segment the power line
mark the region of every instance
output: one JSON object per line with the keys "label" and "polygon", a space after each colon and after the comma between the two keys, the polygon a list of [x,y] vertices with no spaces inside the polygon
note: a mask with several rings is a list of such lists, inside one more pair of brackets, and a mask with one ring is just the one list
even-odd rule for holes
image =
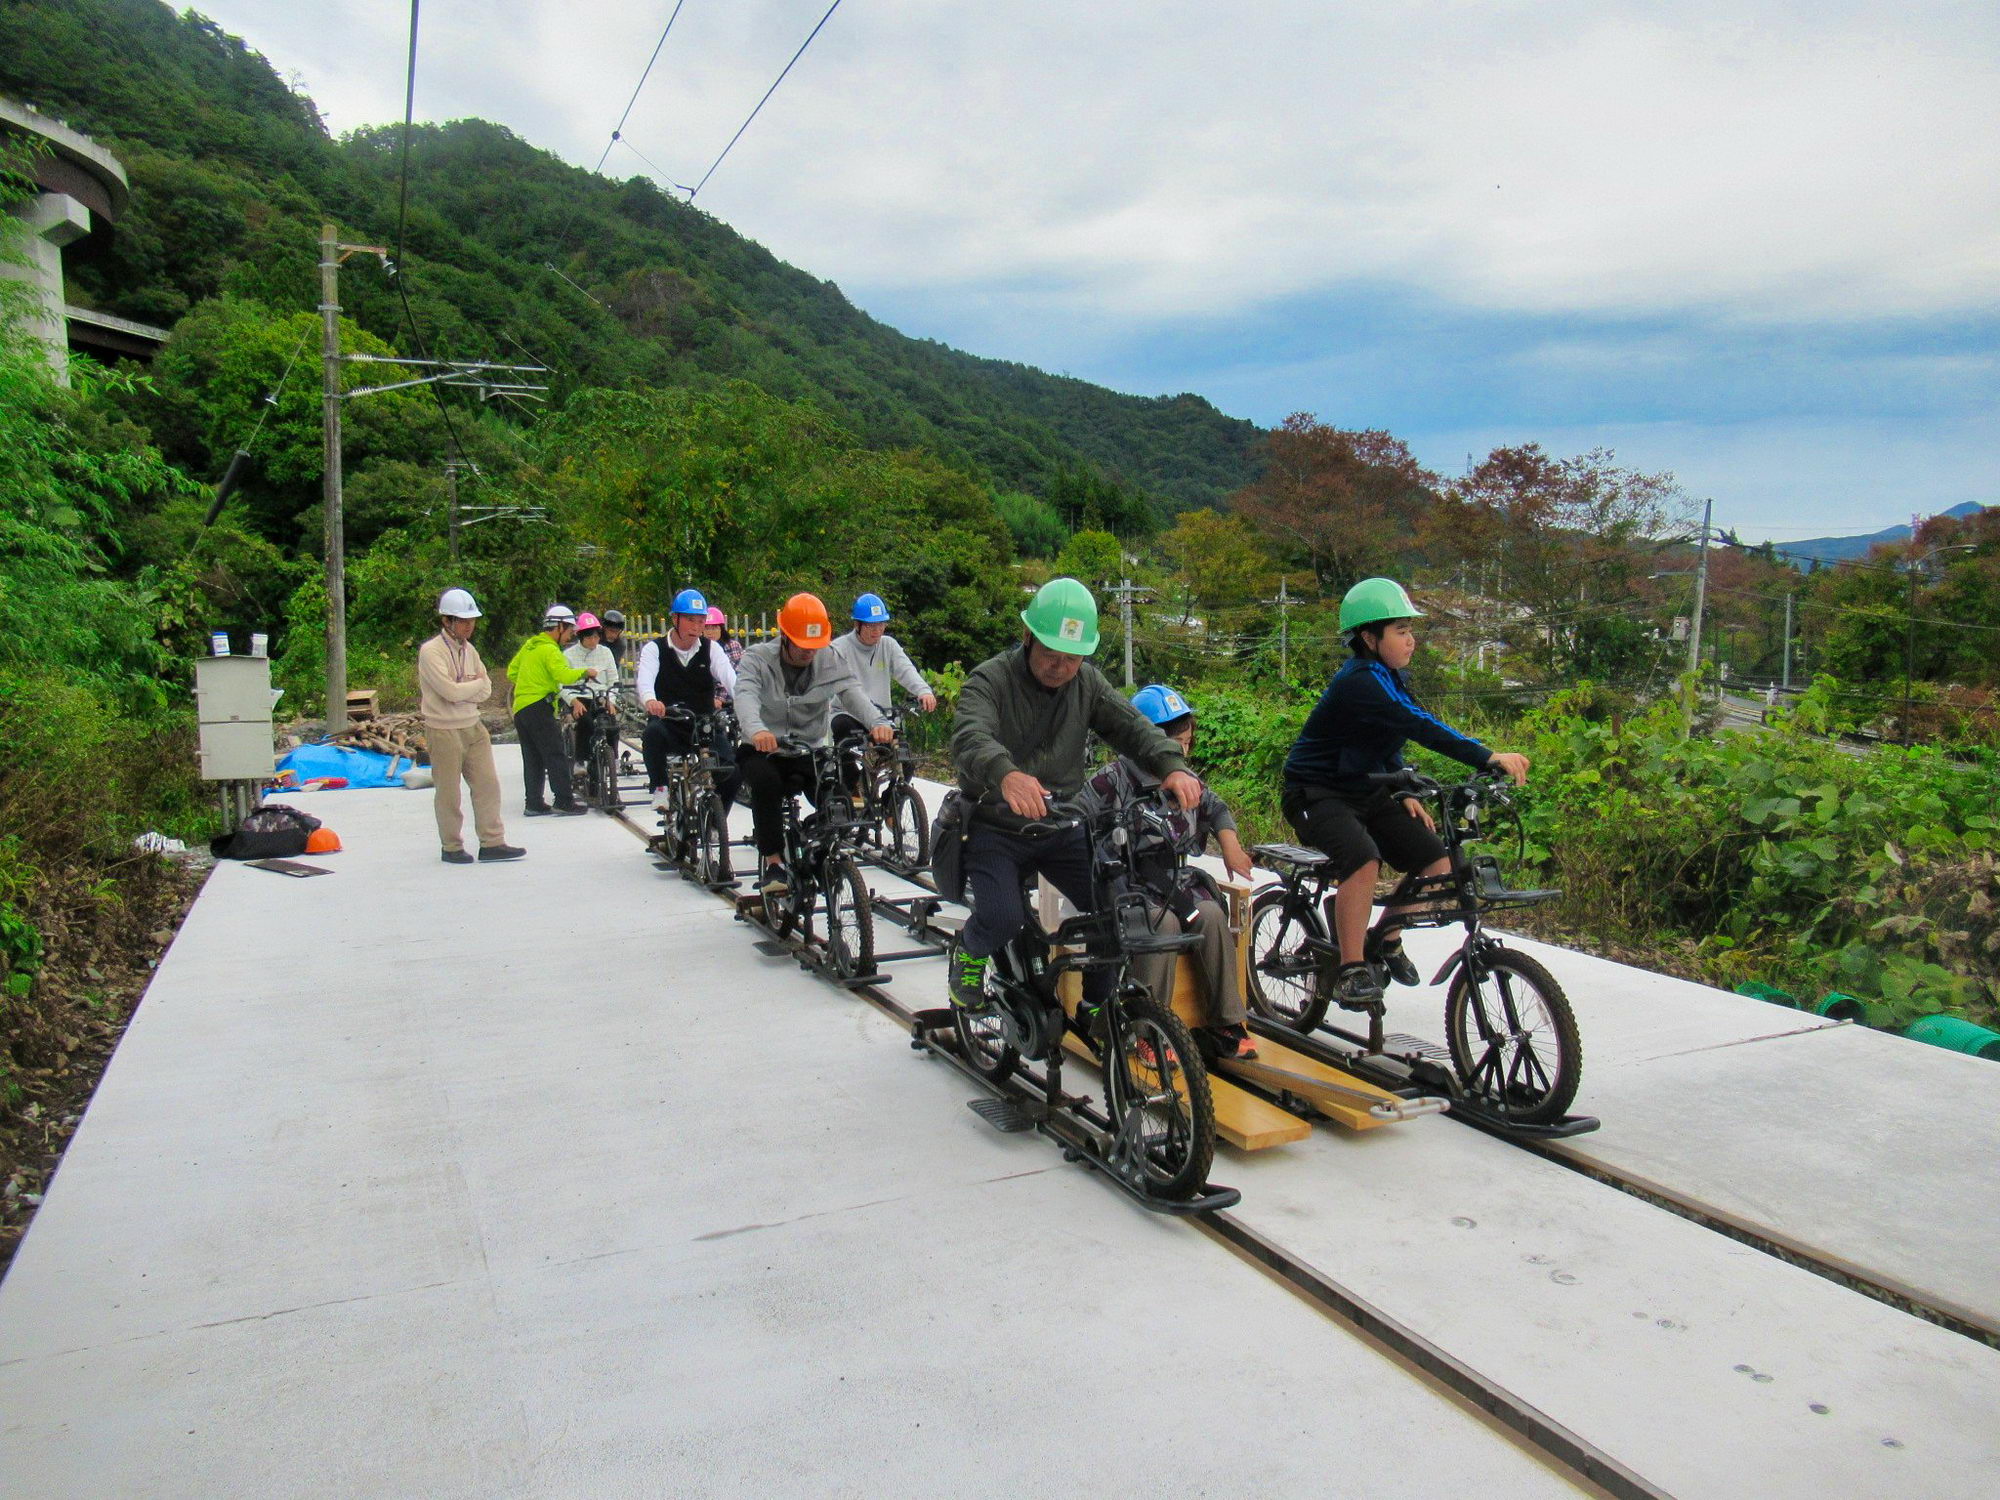
{"label": "power line", "polygon": [[[685,0],[677,0],[617,123],[610,135],[596,165],[592,170],[592,176],[600,173],[614,145],[621,140],[624,127],[658,59]],[[580,193],[557,237],[556,255],[560,255],[567,249],[571,232],[582,209]]]}
{"label": "power line", "polygon": [[693,201],[754,120],[758,114],[839,7],[841,0],[834,1],[744,121],[718,156],[689,192],[689,203]]}

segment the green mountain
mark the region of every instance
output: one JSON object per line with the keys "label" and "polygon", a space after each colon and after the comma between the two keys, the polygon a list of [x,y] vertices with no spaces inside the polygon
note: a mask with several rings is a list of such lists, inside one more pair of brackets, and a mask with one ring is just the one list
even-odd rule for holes
{"label": "green mountain", "polygon": [[[495,124],[470,119],[414,133],[405,268],[416,319],[433,354],[542,362],[555,369],[554,400],[582,387],[664,387],[717,377],[747,379],[782,399],[808,400],[834,414],[872,447],[923,447],[998,487],[1048,495],[1091,488],[1090,472],[1178,507],[1214,503],[1249,479],[1259,430],[1192,395],[1140,398],[904,336],[855,308],[835,286],[783,263],[718,220],[638,178],[616,183],[571,166]],[[120,155],[133,178],[132,206],[116,229],[71,252],[74,294],[113,313],[169,325],[207,298],[245,296],[280,311],[314,306],[317,226],[330,216],[348,238],[384,243],[395,233],[398,126],[329,138],[310,100],[292,92],[259,54],[192,11],[179,15],[158,0],[0,0],[0,89],[95,136]],[[358,261],[343,281],[343,304],[362,327],[408,350],[400,306],[388,281]]]}

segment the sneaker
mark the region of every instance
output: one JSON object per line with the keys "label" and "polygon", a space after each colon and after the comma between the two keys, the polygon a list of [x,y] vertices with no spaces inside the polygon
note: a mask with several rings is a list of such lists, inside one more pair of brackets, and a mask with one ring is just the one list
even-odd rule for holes
{"label": "sneaker", "polygon": [[951,998],[956,1006],[966,1009],[982,1009],[988,1004],[988,998],[985,992],[985,981],[990,962],[987,956],[974,957],[954,948],[948,959],[948,980]]}
{"label": "sneaker", "polygon": [[[1133,1041],[1133,1055],[1142,1067],[1155,1071],[1159,1070],[1158,1058],[1152,1043],[1147,1038],[1141,1037]],[[1177,1066],[1179,1061],[1170,1047],[1166,1055],[1168,1067]]]}
{"label": "sneaker", "polygon": [[554,815],[568,817],[587,815],[588,809],[580,804],[572,803],[567,805],[558,805],[553,810]]}
{"label": "sneaker", "polygon": [[555,810],[547,806],[529,806],[524,809],[524,816],[530,817],[551,816]]}
{"label": "sneaker", "polygon": [[1369,960],[1381,967],[1388,979],[1406,986],[1418,986],[1421,982],[1421,976],[1414,963],[1405,952],[1400,938],[1388,943],[1380,942],[1372,934],[1365,952]]}
{"label": "sneaker", "polygon": [[1207,1028],[1206,1038],[1213,1047],[1218,1060],[1233,1060],[1246,1061],[1255,1059],[1258,1054],[1257,1048],[1245,1025],[1238,1023],[1230,1025]]}
{"label": "sneaker", "polygon": [[475,862],[475,857],[470,853],[462,849],[452,850],[441,850],[441,861],[453,864],[466,864]]}
{"label": "sneaker", "polygon": [[759,894],[767,899],[786,895],[789,891],[789,884],[787,875],[782,865],[766,866],[763,878],[758,888]]}
{"label": "sneaker", "polygon": [[1365,961],[1342,964],[1336,976],[1335,993],[1338,1003],[1345,1008],[1366,1009],[1378,1004],[1382,1000],[1383,989],[1373,964]]}
{"label": "sneaker", "polygon": [[477,857],[480,862],[490,862],[514,860],[524,857],[526,850],[520,847],[503,844],[482,847]]}
{"label": "sneaker", "polygon": [[652,800],[651,805],[656,809],[662,812],[668,811],[671,805],[668,791],[663,788],[653,789],[651,796]]}

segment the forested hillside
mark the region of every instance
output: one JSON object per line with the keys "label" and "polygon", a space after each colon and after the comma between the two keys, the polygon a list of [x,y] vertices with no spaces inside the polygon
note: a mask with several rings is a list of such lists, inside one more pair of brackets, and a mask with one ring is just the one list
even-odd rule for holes
{"label": "forested hillside", "polygon": [[[1248,479],[1256,430],[1189,394],[1147,400],[906,337],[859,312],[835,287],[791,266],[642,178],[616,183],[568,165],[497,125],[471,119],[415,133],[406,263],[417,317],[435,353],[520,360],[527,352],[555,367],[557,399],[580,386],[678,385],[703,376],[748,379],[779,398],[813,400],[874,447],[923,447],[1003,488],[1046,494],[1067,470],[1091,469],[1179,506],[1215,502]],[[0,90],[66,120],[112,147],[127,164],[135,191],[126,220],[75,258],[75,291],[104,310],[169,326],[205,299],[237,295],[285,313],[314,306],[314,247],[321,216],[332,216],[350,238],[384,242],[395,230],[398,126],[330,140],[309,100],[293,94],[255,51],[191,12],[178,16],[157,0],[8,0],[0,9]],[[358,326],[394,342],[401,311],[383,277],[354,276],[342,296]]]}

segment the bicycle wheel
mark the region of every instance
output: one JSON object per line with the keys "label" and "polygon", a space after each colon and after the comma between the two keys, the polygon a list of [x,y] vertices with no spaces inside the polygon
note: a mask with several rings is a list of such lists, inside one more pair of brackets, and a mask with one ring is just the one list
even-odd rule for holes
{"label": "bicycle wheel", "polygon": [[711,792],[702,800],[697,837],[698,841],[698,870],[702,880],[710,885],[728,885],[734,881],[727,810],[719,795]]}
{"label": "bicycle wheel", "polygon": [[[980,1010],[969,1010],[954,1002],[951,1007],[961,1055],[981,1077],[992,1083],[1002,1082],[1013,1074],[1020,1060],[1018,1051],[1007,1041],[998,1005],[990,1003]],[[958,958],[955,944],[948,953],[947,962],[955,964]]]}
{"label": "bicycle wheel", "polygon": [[1309,903],[1281,886],[1269,886],[1253,900],[1251,909],[1246,999],[1256,1014],[1305,1034],[1314,1030],[1324,1018],[1329,1000],[1321,984],[1325,956],[1312,945],[1328,941],[1323,917]]}
{"label": "bicycle wheel", "polygon": [[1215,1137],[1214,1111],[1206,1068],[1186,1026],[1175,1015],[1149,1000],[1130,999],[1122,1003],[1118,1029],[1107,1045],[1105,1063],[1107,1111],[1113,1126],[1114,1148],[1136,1170],[1146,1191],[1162,1198],[1186,1198],[1204,1187],[1213,1157]]}
{"label": "bicycle wheel", "polygon": [[859,866],[852,856],[843,852],[830,859],[823,870],[826,914],[826,949],[835,974],[846,980],[874,972],[874,931],[870,896]]}
{"label": "bicycle wheel", "polygon": [[1447,997],[1445,1018],[1449,1051],[1462,1089],[1481,1104],[1522,1124],[1550,1123],[1562,1117],[1575,1097],[1581,1074],[1581,1039],[1573,1011],[1559,984],[1537,960],[1512,950],[1494,949],[1485,956],[1477,979],[1464,964],[1455,972]]}
{"label": "bicycle wheel", "polygon": [[892,784],[884,809],[884,826],[888,834],[890,855],[900,865],[909,869],[919,869],[928,865],[930,854],[930,826],[926,807],[918,791],[906,784]]}

